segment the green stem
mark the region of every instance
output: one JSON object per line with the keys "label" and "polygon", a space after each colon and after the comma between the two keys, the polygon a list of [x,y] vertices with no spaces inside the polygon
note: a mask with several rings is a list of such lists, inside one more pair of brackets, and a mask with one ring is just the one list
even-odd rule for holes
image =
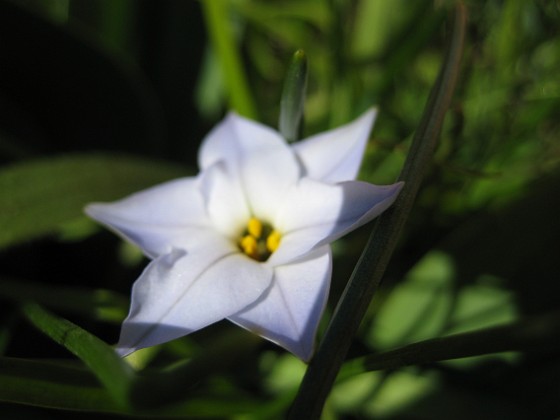
{"label": "green stem", "polygon": [[201,2],[210,38],[220,64],[226,87],[229,98],[229,106],[238,113],[252,119],[257,119],[257,114],[253,99],[250,92],[243,68],[239,52],[238,45],[236,45],[235,39],[228,14],[228,8],[229,2],[222,0],[206,0]]}
{"label": "green stem", "polygon": [[318,419],[354,336],[374,294],[378,288],[386,267],[395,248],[399,235],[410,212],[424,174],[429,166],[436,147],[445,114],[449,106],[458,76],[466,25],[466,11],[461,2],[456,6],[453,30],[447,55],[437,80],[426,105],[422,119],[416,132],[400,178],[405,184],[393,207],[384,213],[378,220],[368,242],[341,298],[319,348],[311,362],[293,404],[290,414],[290,419]]}

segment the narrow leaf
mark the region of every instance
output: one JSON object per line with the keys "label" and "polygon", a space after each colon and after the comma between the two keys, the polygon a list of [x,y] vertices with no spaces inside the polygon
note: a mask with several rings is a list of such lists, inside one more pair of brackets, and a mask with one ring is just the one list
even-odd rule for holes
{"label": "narrow leaf", "polygon": [[23,306],[23,313],[32,324],[55,341],[66,348],[84,362],[106,388],[119,406],[126,407],[128,403],[129,391],[135,374],[131,367],[117,355],[113,349],[101,340],[67,320],[56,317],[36,304],[28,303]]}

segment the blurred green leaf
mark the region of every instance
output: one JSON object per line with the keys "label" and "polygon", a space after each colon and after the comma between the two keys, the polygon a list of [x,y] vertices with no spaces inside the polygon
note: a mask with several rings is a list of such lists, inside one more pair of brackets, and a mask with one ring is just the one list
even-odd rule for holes
{"label": "blurred green leaf", "polygon": [[361,372],[361,374],[357,374],[338,382],[333,389],[329,399],[338,409],[344,412],[350,412],[357,407],[361,406],[367,401],[372,399],[372,393],[381,385],[385,375],[381,372],[371,372],[365,373]]}
{"label": "blurred green leaf", "polygon": [[421,371],[415,369],[404,369],[393,372],[383,372],[375,371],[357,375],[338,382],[330,396],[330,400],[342,414],[352,414],[360,418],[392,418],[404,408],[424,398],[436,390],[440,384],[440,375],[433,371]]}
{"label": "blurred green leaf", "polygon": [[290,354],[279,355],[272,353],[267,353],[263,359],[263,365],[265,365],[264,374],[266,375],[265,384],[267,391],[273,394],[280,394],[283,392],[294,390],[300,382],[305,372],[306,364]]}
{"label": "blurred green leaf", "polygon": [[374,348],[385,349],[411,342],[434,337],[441,333],[447,322],[453,302],[454,280],[454,268],[450,257],[440,252],[431,252],[422,259],[409,273],[406,280],[395,288],[383,304],[370,330],[369,339]]}
{"label": "blurred green leaf", "polygon": [[128,156],[96,154],[76,154],[24,162],[5,167],[0,170],[0,249],[49,234],[53,233],[66,223],[82,216],[82,209],[87,202],[113,200],[147,187],[185,174],[187,169],[168,163]]}
{"label": "blurred green leaf", "polygon": [[446,330],[447,333],[458,333],[476,329],[489,327],[512,322],[517,319],[517,313],[513,292],[480,281],[463,287],[457,297],[457,301],[454,306],[449,326]]}
{"label": "blurred green leaf", "polygon": [[0,297],[22,302],[32,301],[51,308],[75,314],[83,315],[89,318],[108,322],[121,323],[128,311],[128,298],[111,291],[99,289],[94,290],[85,288],[65,286],[56,286],[49,284],[12,279],[0,276]]}
{"label": "blurred green leaf", "polygon": [[312,0],[283,1],[280,8],[277,4],[251,0],[235,0],[235,4],[239,11],[245,18],[253,20],[255,23],[267,25],[271,27],[280,20],[289,21],[308,21],[317,26],[324,29],[329,25],[331,16],[327,2]]}
{"label": "blurred green leaf", "polygon": [[386,418],[394,415],[400,411],[404,407],[427,396],[437,388],[439,384],[439,375],[435,372],[424,371],[420,372],[414,369],[405,369],[388,375],[382,386],[375,395],[375,398],[369,398],[364,405],[364,412],[367,417],[372,418]]}
{"label": "blurred green leaf", "polygon": [[207,392],[204,397],[196,396],[166,407],[161,407],[156,410],[127,408],[117,404],[105,388],[101,387],[91,372],[81,367],[74,366],[68,363],[10,358],[0,358],[0,401],[81,412],[109,413],[144,416],[190,418],[228,418],[236,414],[250,414],[255,406],[253,400],[238,395],[234,397],[214,392]]}
{"label": "blurred green leaf", "polygon": [[224,77],[221,73],[221,69],[219,65],[218,60],[213,48],[208,46],[205,51],[198,80],[196,87],[195,96],[198,109],[202,116],[209,120],[217,119],[220,113],[225,94]]}
{"label": "blurred green leaf", "polygon": [[229,2],[221,1],[201,2],[209,36],[212,40],[213,50],[215,52],[222,70],[221,74],[223,75],[228,96],[230,108],[247,117],[255,119],[257,115],[257,112],[241,60],[239,49],[229,16],[230,11]]}
{"label": "blurred green leaf", "polygon": [[[376,0],[362,0],[357,2],[357,8],[355,24],[353,28],[352,47],[352,53],[356,58],[375,57],[387,45],[390,38],[394,31],[399,29],[404,21],[407,17],[403,10],[410,10],[409,7],[402,7],[408,2],[401,0],[394,1]],[[409,2],[406,6],[412,6]]]}

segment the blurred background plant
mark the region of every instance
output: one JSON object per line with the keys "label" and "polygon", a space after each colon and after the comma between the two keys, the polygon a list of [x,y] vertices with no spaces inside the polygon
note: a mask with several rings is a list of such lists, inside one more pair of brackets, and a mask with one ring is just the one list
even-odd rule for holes
{"label": "blurred background plant", "polygon": [[[256,418],[282,417],[289,407],[306,366],[289,354],[224,322],[184,338],[134,355],[129,361],[137,371],[111,358],[104,344],[60,318],[65,318],[112,345],[127,310],[130,287],[146,263],[138,252],[85,218],[80,211],[86,202],[115,199],[164,180],[196,173],[196,152],[203,136],[230,108],[276,128],[283,80],[294,50],[305,50],[309,69],[304,131],[305,136],[348,122],[374,104],[380,111],[359,178],[379,184],[395,181],[444,55],[448,22],[445,18],[452,1],[417,0],[180,1],[162,0],[0,0],[0,378],[1,417],[73,418],[75,413],[53,409],[85,410],[92,417],[122,413],[160,416]],[[560,4],[556,1],[466,0],[469,22],[461,75],[436,156],[391,264],[350,351],[349,359],[397,348],[418,341],[518,322],[532,316],[551,321],[557,337],[560,288],[560,140]],[[522,343],[523,352],[504,352],[367,372],[364,366],[345,365],[325,408],[323,418],[552,418],[560,415],[560,348],[551,340]],[[335,264],[328,318],[355,264],[370,228],[365,227],[335,244]],[[169,395],[153,390],[165,383],[178,385]]]}

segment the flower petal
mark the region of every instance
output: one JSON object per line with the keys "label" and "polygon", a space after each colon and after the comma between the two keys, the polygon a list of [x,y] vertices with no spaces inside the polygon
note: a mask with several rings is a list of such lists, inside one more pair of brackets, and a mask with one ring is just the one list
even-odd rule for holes
{"label": "flower petal", "polygon": [[271,220],[283,199],[285,193],[300,177],[301,167],[294,153],[279,133],[263,125],[239,116],[231,112],[223,122],[210,132],[202,144],[199,156],[199,164],[204,171],[219,161],[226,163],[232,177],[238,176],[253,215],[266,220]]}
{"label": "flower petal", "polygon": [[287,145],[283,144],[278,147],[263,148],[257,153],[253,153],[244,160],[242,168],[242,176],[246,194],[253,215],[260,219],[270,222],[275,218],[278,210],[285,201],[285,194],[298,182],[300,175],[300,166],[292,152]]}
{"label": "flower petal", "polygon": [[200,238],[200,232],[210,227],[210,222],[206,214],[203,197],[200,192],[197,179],[191,177],[170,181],[131,195],[114,203],[95,203],[88,205],[85,209],[86,214],[107,226],[118,234],[139,246],[147,256],[153,258],[169,252],[174,247],[186,247],[185,241]]}
{"label": "flower petal", "polygon": [[201,186],[201,191],[205,200],[208,215],[212,221],[214,228],[230,238],[232,238],[240,234],[251,216],[251,214],[245,194],[239,178],[223,161],[219,161],[208,168],[200,174]]}
{"label": "flower petal", "polygon": [[221,122],[210,131],[203,141],[200,148],[198,159],[201,170],[208,168],[219,161],[234,162],[237,167],[243,155],[249,152],[253,149],[262,147],[267,148],[276,146],[285,142],[278,132],[267,126],[240,116],[234,112],[230,112]]}
{"label": "flower petal", "polygon": [[371,128],[376,116],[376,109],[371,109],[357,119],[348,124],[326,132],[315,135],[293,145],[293,149],[299,157],[305,168],[305,175],[318,180],[331,183],[354,180],[357,176]]}
{"label": "flower petal", "polygon": [[229,241],[222,243],[215,241],[212,248],[205,248],[189,254],[182,250],[176,250],[151,262],[133,287],[130,313],[123,324],[117,350],[123,356],[138,349],[163,343],[195,331],[240,311],[255,301],[269,288],[272,278],[272,269],[256,262],[232,250]]}
{"label": "flower petal", "polygon": [[305,361],[309,360],[313,352],[316,333],[319,322],[327,301],[331,275],[331,254],[329,245],[320,248],[308,255],[306,259],[293,264],[284,265],[274,268],[274,278],[272,287],[253,305],[227,319],[283,347]]}
{"label": "flower petal", "polygon": [[368,222],[388,208],[395,200],[403,184],[399,183],[386,186],[380,186],[358,181],[350,181],[333,185],[321,183],[304,177],[286,198],[286,203],[275,221],[275,227],[282,233],[282,237],[279,248],[269,257],[268,263],[274,266],[284,264],[302,256],[315,247],[332,242],[347,233]]}

